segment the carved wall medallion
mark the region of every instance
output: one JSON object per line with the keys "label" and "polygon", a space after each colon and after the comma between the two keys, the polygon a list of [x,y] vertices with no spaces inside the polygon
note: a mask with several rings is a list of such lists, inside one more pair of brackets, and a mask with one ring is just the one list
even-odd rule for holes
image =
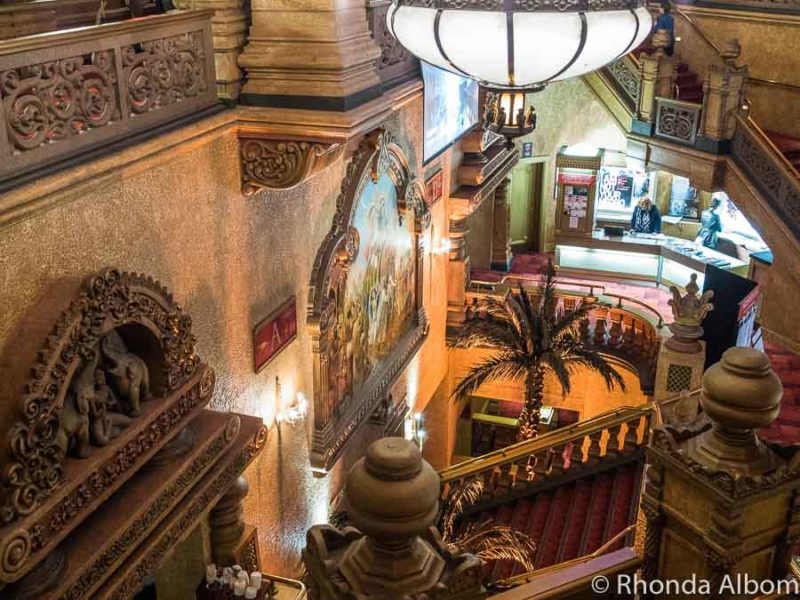
{"label": "carved wall medallion", "polygon": [[304,141],[290,141],[243,137],[239,139],[242,167],[242,192],[247,195],[252,195],[263,189],[290,189],[298,185],[312,175],[333,163],[342,155],[344,148],[342,144]]}
{"label": "carved wall medallion", "polygon": [[162,286],[149,277],[111,269],[85,282],[78,296],[58,320],[33,366],[21,400],[20,416],[7,435],[10,459],[0,478],[0,548],[0,582],[18,580],[151,457],[209,401],[214,385],[214,374],[196,357],[190,319]]}
{"label": "carved wall medallion", "polygon": [[323,473],[330,468],[356,428],[373,413],[391,384],[419,347],[427,333],[427,321],[422,305],[422,260],[421,235],[430,222],[424,183],[412,175],[404,152],[388,133],[377,131],[360,145],[347,169],[331,230],[320,248],[313,271],[309,298],[308,321],[314,344],[314,397],[315,415],[311,465]]}

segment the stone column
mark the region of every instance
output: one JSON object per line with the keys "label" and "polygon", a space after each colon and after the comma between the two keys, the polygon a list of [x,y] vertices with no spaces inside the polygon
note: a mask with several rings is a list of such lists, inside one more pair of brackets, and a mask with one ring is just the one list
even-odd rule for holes
{"label": "stone column", "polygon": [[233,565],[240,561],[238,553],[246,526],[242,517],[243,513],[242,501],[249,491],[249,486],[244,476],[239,476],[209,513],[209,523],[212,558],[217,565]]}
{"label": "stone column", "polygon": [[510,225],[511,213],[509,198],[510,179],[506,178],[499,184],[494,192],[494,219],[491,260],[491,269],[506,272],[510,270],[512,256],[511,249]]}
{"label": "stone column", "polygon": [[243,73],[238,64],[238,59],[245,45],[247,37],[248,16],[244,8],[245,0],[173,0],[174,5],[178,8],[184,10],[195,9],[213,9],[215,13],[212,18],[212,30],[215,61],[217,92],[218,97],[224,100],[233,101],[239,97],[243,78]]}
{"label": "stone column", "polygon": [[643,502],[647,523],[643,577],[662,581],[695,578],[710,582],[710,589],[701,593],[705,598],[724,599],[745,597],[733,593],[737,578],[774,581],[786,575],[789,567],[784,550],[799,535],[797,491],[800,486],[800,459],[786,460],[760,441],[756,431],[770,425],[779,413],[783,389],[765,354],[749,348],[734,347],[726,351],[721,360],[704,374],[701,403],[706,418],[681,426],[664,425],[653,429],[648,449],[648,475]]}
{"label": "stone column", "polygon": [[676,76],[675,63],[672,57],[667,56],[664,50],[669,44],[669,34],[663,30],[659,30],[652,36],[652,44],[655,49],[651,55],[641,55],[640,60],[640,72],[642,81],[639,102],[637,109],[637,120],[649,123],[654,123],[656,116],[655,97],[674,98]]}
{"label": "stone column", "polygon": [[[705,343],[700,340],[703,334],[703,330],[701,324],[707,314],[713,307],[710,301],[713,297],[713,291],[707,291],[700,297],[696,277],[693,273],[683,296],[676,286],[669,287],[673,297],[669,302],[673,313],[673,322],[668,325],[670,333],[662,342],[659,352],[654,389],[654,398],[657,402],[674,397],[685,391],[694,391],[699,390],[705,363]],[[669,419],[672,408],[665,408],[665,417]]]}
{"label": "stone column", "polygon": [[736,61],[741,52],[741,48],[737,40],[730,40],[721,53],[724,61],[723,65],[713,65],[705,75],[702,121],[700,135],[712,144],[732,139],[735,128],[736,121],[735,117],[743,102],[743,92],[744,84],[747,78],[747,67],[736,67]]}
{"label": "stone column", "polygon": [[348,514],[355,528],[342,531],[328,525],[315,526],[309,530],[303,556],[308,572],[310,600],[322,599],[427,597],[483,599],[486,593],[481,584],[481,563],[477,558],[444,544],[432,526],[438,513],[439,477],[422,457],[416,444],[401,438],[391,437],[378,440],[369,447],[365,456],[351,469],[346,485],[346,497],[349,505]]}
{"label": "stone column", "polygon": [[449,230],[450,252],[447,270],[448,302],[447,325],[448,329],[457,329],[464,322],[466,307],[466,290],[469,284],[469,258],[466,253],[466,236],[468,232],[467,215],[451,215],[449,223]]}
{"label": "stone column", "polygon": [[382,53],[369,34],[365,0],[251,0],[252,21],[248,43],[238,62],[247,73],[243,99],[246,103],[277,107],[328,110],[348,110],[378,96],[381,90],[376,63]]}

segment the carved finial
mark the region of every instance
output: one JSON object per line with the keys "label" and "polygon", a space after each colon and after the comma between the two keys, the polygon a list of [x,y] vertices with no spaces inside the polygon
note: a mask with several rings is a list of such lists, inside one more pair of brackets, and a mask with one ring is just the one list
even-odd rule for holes
{"label": "carved finial", "polygon": [[726,64],[732,67],[734,67],[737,60],[741,53],[741,47],[737,39],[729,39],[721,50],[720,55]]}
{"label": "carved finial", "polygon": [[714,427],[698,438],[690,451],[696,459],[718,469],[722,469],[739,474],[762,474],[773,470],[780,461],[776,455],[763,444],[756,435],[756,430],[769,426],[778,415],[783,391],[782,384],[771,368],[767,355],[751,348],[733,347],[724,353],[721,361],[708,369],[704,375],[701,405]]}
{"label": "carved finial", "polygon": [[445,545],[432,526],[438,512],[440,485],[439,477],[429,464],[423,460],[416,444],[402,438],[389,437],[378,440],[369,447],[365,456],[350,471],[345,490],[348,506],[347,514],[353,526],[340,531],[326,525],[312,527],[308,534],[308,545],[303,554],[308,571],[311,597],[338,600],[349,599],[435,597],[442,600],[450,598],[485,598],[485,592],[480,582],[481,562],[475,557]]}
{"label": "carved finial", "polygon": [[713,310],[713,306],[710,302],[714,295],[713,291],[709,290],[698,297],[699,288],[696,274],[692,274],[690,281],[685,288],[685,295],[681,296],[680,290],[675,286],[669,286],[672,297],[668,303],[671,307],[674,319],[669,328],[673,335],[666,343],[667,347],[675,351],[688,353],[700,351],[702,347],[698,341],[703,334],[702,323],[709,311]]}
{"label": "carved finial", "polygon": [[348,513],[354,525],[368,536],[355,544],[340,565],[340,570],[355,589],[374,594],[390,594],[402,591],[408,595],[431,589],[442,573],[444,562],[419,536],[434,523],[438,509],[439,477],[427,462],[422,460],[419,448],[413,442],[397,437],[389,437],[377,441],[368,448],[365,458],[358,462],[350,472],[346,487],[346,495],[349,505]]}

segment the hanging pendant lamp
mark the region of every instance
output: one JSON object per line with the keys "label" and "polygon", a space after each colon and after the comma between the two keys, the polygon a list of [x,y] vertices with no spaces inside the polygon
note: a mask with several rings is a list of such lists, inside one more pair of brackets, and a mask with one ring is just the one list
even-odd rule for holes
{"label": "hanging pendant lamp", "polygon": [[598,69],[635,49],[651,33],[651,16],[642,0],[394,0],[386,16],[389,30],[405,48],[422,60],[452,72],[474,79],[491,88],[512,89],[539,89],[548,83],[582,75]]}

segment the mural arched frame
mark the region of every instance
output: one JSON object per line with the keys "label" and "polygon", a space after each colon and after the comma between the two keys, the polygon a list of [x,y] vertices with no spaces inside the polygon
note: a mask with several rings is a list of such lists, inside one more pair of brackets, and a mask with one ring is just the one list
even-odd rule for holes
{"label": "mural arched frame", "polygon": [[[346,171],[331,228],[318,253],[312,273],[308,307],[308,326],[313,340],[314,384],[314,415],[311,463],[315,471],[324,473],[330,470],[357,429],[380,405],[392,385],[422,344],[429,330],[422,299],[423,281],[423,235],[430,224],[424,183],[413,174],[404,148],[386,130],[378,130],[367,136],[357,149]],[[378,217],[371,221],[376,227],[364,227],[365,214]],[[360,296],[354,289],[364,290]]]}

